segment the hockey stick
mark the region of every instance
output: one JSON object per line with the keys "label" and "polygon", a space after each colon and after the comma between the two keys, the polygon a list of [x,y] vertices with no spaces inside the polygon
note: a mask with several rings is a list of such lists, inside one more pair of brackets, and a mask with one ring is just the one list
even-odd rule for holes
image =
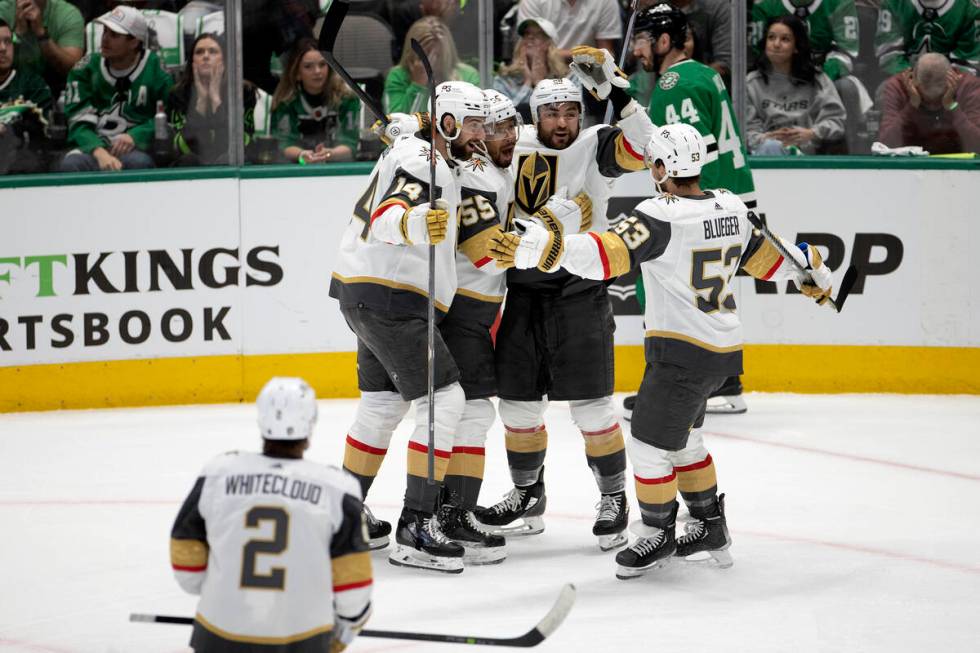
{"label": "hockey stick", "polygon": [[[802,268],[796,260],[787,250],[780,239],[773,235],[764,222],[752,211],[748,211],[748,218],[752,225],[761,232],[766,239],[774,246],[781,256],[791,264],[796,270],[804,275],[812,283],[812,278],[808,270]],[[844,304],[858,276],[857,266],[851,265],[846,271],[839,288],[837,299],[831,299],[828,295],[826,303],[838,313],[842,310]]]}
{"label": "hockey stick", "polygon": [[[626,54],[631,40],[636,18],[638,13],[638,0],[631,0],[631,15],[628,24],[618,64],[621,71],[625,63]],[[611,100],[607,100],[607,105],[604,120],[604,124],[611,124],[613,109],[613,105]]]}
{"label": "hockey stick", "polygon": [[[434,367],[435,329],[435,245],[430,243],[428,250],[428,283],[427,322],[427,376],[428,410],[427,424],[428,432],[427,470],[427,483],[434,486],[434,458],[435,444],[434,421]],[[421,45],[416,39],[411,39],[411,47],[423,65],[427,77],[430,95],[430,154],[429,158],[430,176],[430,207],[434,207],[439,194],[436,184],[436,99],[435,82],[430,61]]]}
{"label": "hockey stick", "polygon": [[[387,638],[448,643],[528,648],[536,646],[547,638],[561,625],[573,606],[576,596],[575,587],[571,584],[567,584],[562,589],[556,601],[548,612],[535,626],[525,633],[516,637],[502,638],[467,635],[468,636],[402,631],[393,631],[365,629],[360,632],[359,637]],[[134,613],[130,615],[130,622],[193,625],[194,618]]]}
{"label": "hockey stick", "polygon": [[349,8],[349,0],[333,0],[325,16],[319,38],[318,47],[331,69],[342,78],[347,85],[386,127],[391,121],[376,100],[366,93],[333,55],[334,46],[342,24]]}

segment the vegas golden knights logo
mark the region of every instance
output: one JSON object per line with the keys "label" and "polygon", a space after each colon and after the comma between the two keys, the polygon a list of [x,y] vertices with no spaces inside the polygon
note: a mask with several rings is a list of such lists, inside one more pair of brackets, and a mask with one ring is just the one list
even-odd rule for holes
{"label": "vegas golden knights logo", "polygon": [[557,176],[558,156],[538,153],[520,156],[518,171],[518,176],[516,194],[516,205],[527,214],[532,214],[543,206],[554,193],[555,189]]}

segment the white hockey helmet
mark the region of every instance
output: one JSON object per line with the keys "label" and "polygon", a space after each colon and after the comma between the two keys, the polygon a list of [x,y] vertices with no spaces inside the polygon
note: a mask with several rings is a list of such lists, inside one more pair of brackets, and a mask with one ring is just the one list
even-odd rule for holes
{"label": "white hockey helmet", "polygon": [[303,379],[291,377],[275,377],[266,383],[260,392],[256,402],[258,410],[258,422],[263,439],[289,441],[302,440],[310,437],[317,418],[317,408],[315,392]]}
{"label": "white hockey helmet", "polygon": [[530,99],[530,108],[534,124],[538,124],[539,116],[539,108],[545,105],[572,102],[578,103],[580,108],[580,122],[584,109],[583,98],[581,88],[571,80],[566,78],[542,79],[533,89]]}
{"label": "white hockey helmet", "polygon": [[[447,140],[454,140],[459,137],[464,120],[471,117],[481,118],[485,124],[490,122],[489,113],[489,105],[483,91],[475,85],[461,81],[448,81],[438,85],[436,89],[436,111],[437,115],[436,126],[440,134]],[[456,130],[454,134],[448,134],[443,130],[442,119],[446,114],[452,115],[456,122]]]}
{"label": "white hockey helmet", "polygon": [[[510,98],[498,91],[493,89],[486,89],[483,91],[488,103],[490,119],[494,124],[494,126],[500,125],[506,121],[513,119],[515,122],[515,126],[518,130],[523,124],[521,116]],[[488,133],[488,140],[492,140],[495,137]]]}
{"label": "white hockey helmet", "polygon": [[645,149],[644,156],[648,166],[653,170],[654,163],[658,160],[662,161],[666,169],[665,178],[654,181],[661,184],[667,177],[676,178],[700,176],[703,165],[707,162],[707,149],[703,138],[695,127],[681,122],[654,128],[654,132]]}

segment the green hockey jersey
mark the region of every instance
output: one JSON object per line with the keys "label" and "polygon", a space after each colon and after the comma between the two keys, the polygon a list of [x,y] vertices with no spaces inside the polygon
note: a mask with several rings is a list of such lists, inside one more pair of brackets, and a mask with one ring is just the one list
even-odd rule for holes
{"label": "green hockey jersey", "polygon": [[115,78],[101,54],[89,54],[82,58],[69,74],[65,91],[66,111],[69,123],[69,142],[83,152],[90,153],[96,148],[108,146],[114,136],[125,133],[132,137],[137,149],[148,150],[154,137],[154,117],[157,101],[165,101],[173,84],[171,77],[165,72],[157,55],[150,51],[143,51],[136,65],[128,75]]}
{"label": "green hockey jersey", "polygon": [[756,206],[753,180],[728,93],[721,78],[714,69],[693,60],[684,60],[671,66],[659,79],[651,95],[649,115],[655,125],[683,122],[694,126],[704,138],[707,148],[707,163],[702,170],[701,187],[707,189],[726,189],[737,194],[751,209]]}
{"label": "green hockey jersey", "polygon": [[28,70],[12,70],[5,81],[0,82],[0,106],[13,103],[20,99],[26,102],[31,102],[46,112],[52,108],[52,95],[48,86],[40,76]]}
{"label": "green hockey jersey", "polygon": [[756,0],[753,5],[749,39],[754,52],[759,56],[764,48],[765,28],[770,20],[783,16],[793,14],[805,21],[808,27],[812,50],[815,58],[823,67],[824,71],[833,81],[851,73],[853,62],[859,51],[859,24],[854,0]]}
{"label": "green hockey jersey", "polygon": [[330,147],[341,145],[348,145],[353,152],[357,151],[359,131],[358,122],[360,103],[355,95],[347,95],[342,98],[338,107],[332,107],[326,104],[314,105],[303,91],[297,91],[293,99],[280,105],[273,110],[272,119],[272,132],[279,140],[280,148],[296,146],[306,149],[314,149],[317,144],[323,143]]}
{"label": "green hockey jersey", "polygon": [[910,57],[926,52],[936,52],[946,55],[955,65],[969,69],[975,73],[980,69],[980,41],[978,37],[978,24],[980,17],[977,0],[937,0],[927,5],[920,0],[883,0],[880,10],[875,43],[878,60],[882,70],[891,75],[911,67]]}

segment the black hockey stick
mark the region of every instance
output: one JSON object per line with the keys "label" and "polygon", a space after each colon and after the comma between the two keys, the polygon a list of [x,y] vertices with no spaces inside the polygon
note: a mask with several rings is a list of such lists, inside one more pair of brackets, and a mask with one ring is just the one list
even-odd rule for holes
{"label": "black hockey stick", "polygon": [[[748,218],[752,225],[774,246],[781,256],[791,264],[796,270],[804,275],[812,283],[812,277],[809,271],[801,267],[794,257],[788,252],[780,239],[773,235],[766,225],[753,211],[748,211]],[[828,295],[826,303],[839,314],[857,278],[858,274],[857,266],[851,265],[846,271],[839,288],[837,299],[831,299]]]}
{"label": "black hockey stick", "polygon": [[[631,0],[631,13],[624,39],[618,65],[621,71],[624,66],[627,52],[634,28],[635,22],[639,9],[639,4],[638,0]],[[612,100],[607,100],[607,105],[604,117],[604,124],[611,124],[614,110]]]}
{"label": "black hockey stick", "polygon": [[334,46],[342,24],[349,8],[350,0],[333,0],[325,16],[319,38],[318,47],[329,65],[344,81],[347,85],[386,127],[391,121],[376,100],[366,93],[333,55]]}
{"label": "black hockey stick", "polygon": [[[435,444],[434,421],[434,367],[435,329],[435,245],[430,243],[428,250],[428,283],[427,322],[427,379],[428,413],[427,422],[428,428],[427,481],[429,485],[434,485],[434,458]],[[430,207],[434,207],[439,194],[436,184],[436,98],[435,81],[430,61],[421,45],[416,39],[411,39],[411,47],[425,69],[430,93],[430,134],[431,138],[429,158],[430,172]]]}
{"label": "black hockey stick", "polygon": [[[562,589],[557,600],[546,615],[532,628],[518,637],[503,638],[466,635],[467,636],[401,631],[393,631],[365,629],[360,632],[360,637],[386,638],[449,643],[513,647],[534,647],[543,641],[557,629],[568,615],[575,601],[576,593],[573,584],[567,584]],[[130,615],[130,622],[190,625],[195,621],[189,617],[182,617],[134,613]]]}

